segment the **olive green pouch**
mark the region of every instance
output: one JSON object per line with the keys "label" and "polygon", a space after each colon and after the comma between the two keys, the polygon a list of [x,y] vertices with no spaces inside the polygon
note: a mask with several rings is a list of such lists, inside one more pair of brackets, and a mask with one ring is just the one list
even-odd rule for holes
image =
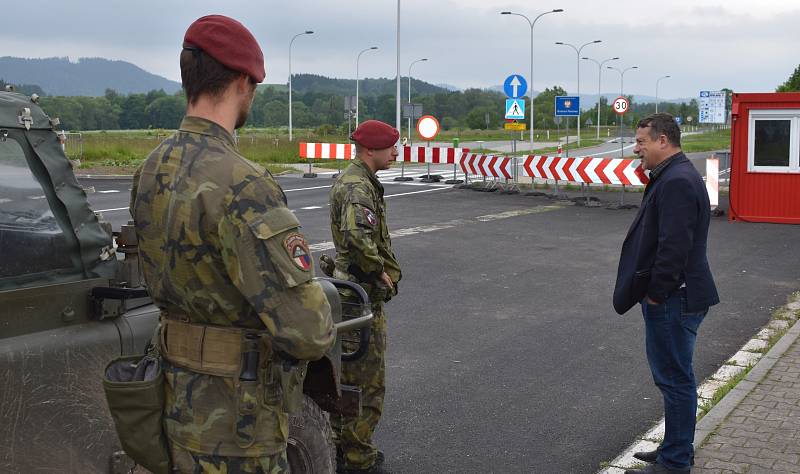
{"label": "olive green pouch", "polygon": [[171,472],[169,452],[163,428],[164,390],[164,377],[159,358],[152,355],[143,356],[139,355],[116,358],[108,364],[104,372],[103,383],[106,398],[121,444],[127,455],[139,465],[156,474],[167,474]]}

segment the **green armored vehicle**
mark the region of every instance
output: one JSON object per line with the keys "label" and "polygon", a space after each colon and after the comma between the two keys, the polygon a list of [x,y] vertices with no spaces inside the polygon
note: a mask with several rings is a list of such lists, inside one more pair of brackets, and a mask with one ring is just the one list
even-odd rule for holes
{"label": "green armored vehicle", "polygon": [[[54,131],[59,120],[48,117],[37,104],[38,98],[0,90],[0,376],[0,473],[56,472],[81,473],[97,472],[128,473],[135,463],[122,451],[107,407],[101,382],[105,365],[117,356],[142,354],[158,326],[159,310],[151,302],[140,276],[135,231],[130,225],[114,230],[93,212]],[[359,339],[362,346],[354,353],[342,354],[339,340],[325,358],[310,364],[304,385],[303,409],[291,416],[288,456],[293,473],[333,473],[336,459],[327,412],[357,412],[360,408],[359,390],[339,384],[341,361],[359,357],[370,338],[365,328]],[[320,281],[330,301],[339,335],[369,324],[369,310],[355,311],[356,318],[343,321],[339,290],[358,295],[362,308],[370,308],[363,290],[351,283],[325,279]]]}

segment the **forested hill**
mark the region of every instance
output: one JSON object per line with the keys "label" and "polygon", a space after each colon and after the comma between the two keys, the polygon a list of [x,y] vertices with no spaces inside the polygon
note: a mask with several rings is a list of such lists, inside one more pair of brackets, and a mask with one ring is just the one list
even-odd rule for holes
{"label": "forested hill", "polygon": [[181,90],[181,84],[148,72],[129,62],[99,58],[81,58],[75,63],[66,58],[25,59],[27,58],[0,57],[0,79],[13,84],[36,84],[49,96],[103,96],[107,88],[122,94],[144,93],[154,90],[163,90],[170,94]]}
{"label": "forested hill", "polygon": [[[293,92],[303,93],[308,92],[323,94],[331,94],[339,96],[355,95],[356,85],[355,79],[344,79],[332,78],[311,74],[295,74],[292,78],[292,84]],[[395,79],[382,78],[368,79],[362,78],[359,82],[359,95],[367,96],[396,95],[396,83]],[[449,92],[448,90],[423,81],[412,79],[412,91],[415,96],[424,96]],[[408,91],[408,77],[402,77],[401,86],[402,96],[405,97]]]}

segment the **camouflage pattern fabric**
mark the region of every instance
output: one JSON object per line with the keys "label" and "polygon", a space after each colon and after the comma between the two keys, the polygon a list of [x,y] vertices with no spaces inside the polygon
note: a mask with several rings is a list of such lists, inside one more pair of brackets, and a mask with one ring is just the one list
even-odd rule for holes
{"label": "camouflage pattern fabric", "polygon": [[[357,386],[362,390],[362,411],[359,417],[331,416],[331,422],[336,438],[336,443],[346,467],[356,469],[367,469],[375,463],[378,448],[371,442],[374,431],[382,415],[385,390],[385,358],[387,327],[383,303],[374,303],[372,309],[374,318],[372,322],[370,343],[367,353],[360,359],[350,362],[344,362],[342,368],[342,383]],[[343,351],[351,352],[357,349],[352,343],[343,342]]]}
{"label": "camouflage pattern fabric", "polygon": [[376,461],[377,449],[372,442],[372,436],[382,414],[385,385],[386,318],[382,303],[390,298],[380,280],[381,273],[386,272],[396,286],[402,276],[401,269],[392,249],[386,218],[386,207],[383,187],[375,175],[361,159],[355,159],[339,177],[330,191],[331,215],[331,229],[336,250],[335,269],[350,275],[364,287],[373,302],[372,309],[374,316],[369,350],[365,357],[357,361],[342,363],[342,383],[358,386],[362,392],[362,414],[358,417],[333,417],[334,431],[338,433],[337,445],[347,468],[367,469]]}
{"label": "camouflage pattern fabric", "polygon": [[285,451],[271,456],[254,457],[223,457],[211,455],[199,455],[173,445],[171,449],[171,456],[173,463],[173,471],[177,473],[196,474],[206,473],[211,474],[280,474],[289,473],[289,467]]}
{"label": "camouflage pattern fabric", "polygon": [[[185,117],[179,131],[156,148],[136,172],[131,195],[131,212],[135,221],[143,272],[151,297],[167,316],[173,314],[185,315],[190,322],[268,330],[274,351],[302,361],[320,358],[335,339],[329,304],[320,285],[313,281],[313,262],[297,220],[286,206],[285,195],[268,171],[240,156],[232,136],[218,124],[196,117]],[[260,458],[285,451],[288,421],[281,407],[282,395],[272,382],[272,364],[262,359],[257,382],[243,382],[235,378],[215,377],[165,364],[166,384],[165,429],[171,444],[201,455]]]}

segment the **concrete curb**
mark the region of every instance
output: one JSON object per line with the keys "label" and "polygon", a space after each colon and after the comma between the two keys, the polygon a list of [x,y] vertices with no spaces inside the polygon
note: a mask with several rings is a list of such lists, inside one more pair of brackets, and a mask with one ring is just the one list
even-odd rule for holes
{"label": "concrete curb", "polygon": [[[781,356],[800,337],[800,324],[796,324],[800,316],[800,297],[795,297],[793,292],[786,304],[775,310],[771,319],[761,330],[711,376],[698,386],[698,416],[703,413],[705,403],[710,403],[715,393],[727,384],[733,378],[749,369],[747,375],[740,381],[715,405],[697,422],[695,436],[695,447],[699,448],[726,418],[763,379]],[[663,418],[643,435],[637,437],[632,444],[611,462],[608,467],[599,469],[598,474],[623,474],[626,470],[645,463],[633,458],[633,452],[654,450],[663,438],[664,432],[664,422]],[[787,330],[767,353],[762,355],[759,351],[768,347],[768,339],[778,331]],[[784,318],[774,313],[787,316]]]}

